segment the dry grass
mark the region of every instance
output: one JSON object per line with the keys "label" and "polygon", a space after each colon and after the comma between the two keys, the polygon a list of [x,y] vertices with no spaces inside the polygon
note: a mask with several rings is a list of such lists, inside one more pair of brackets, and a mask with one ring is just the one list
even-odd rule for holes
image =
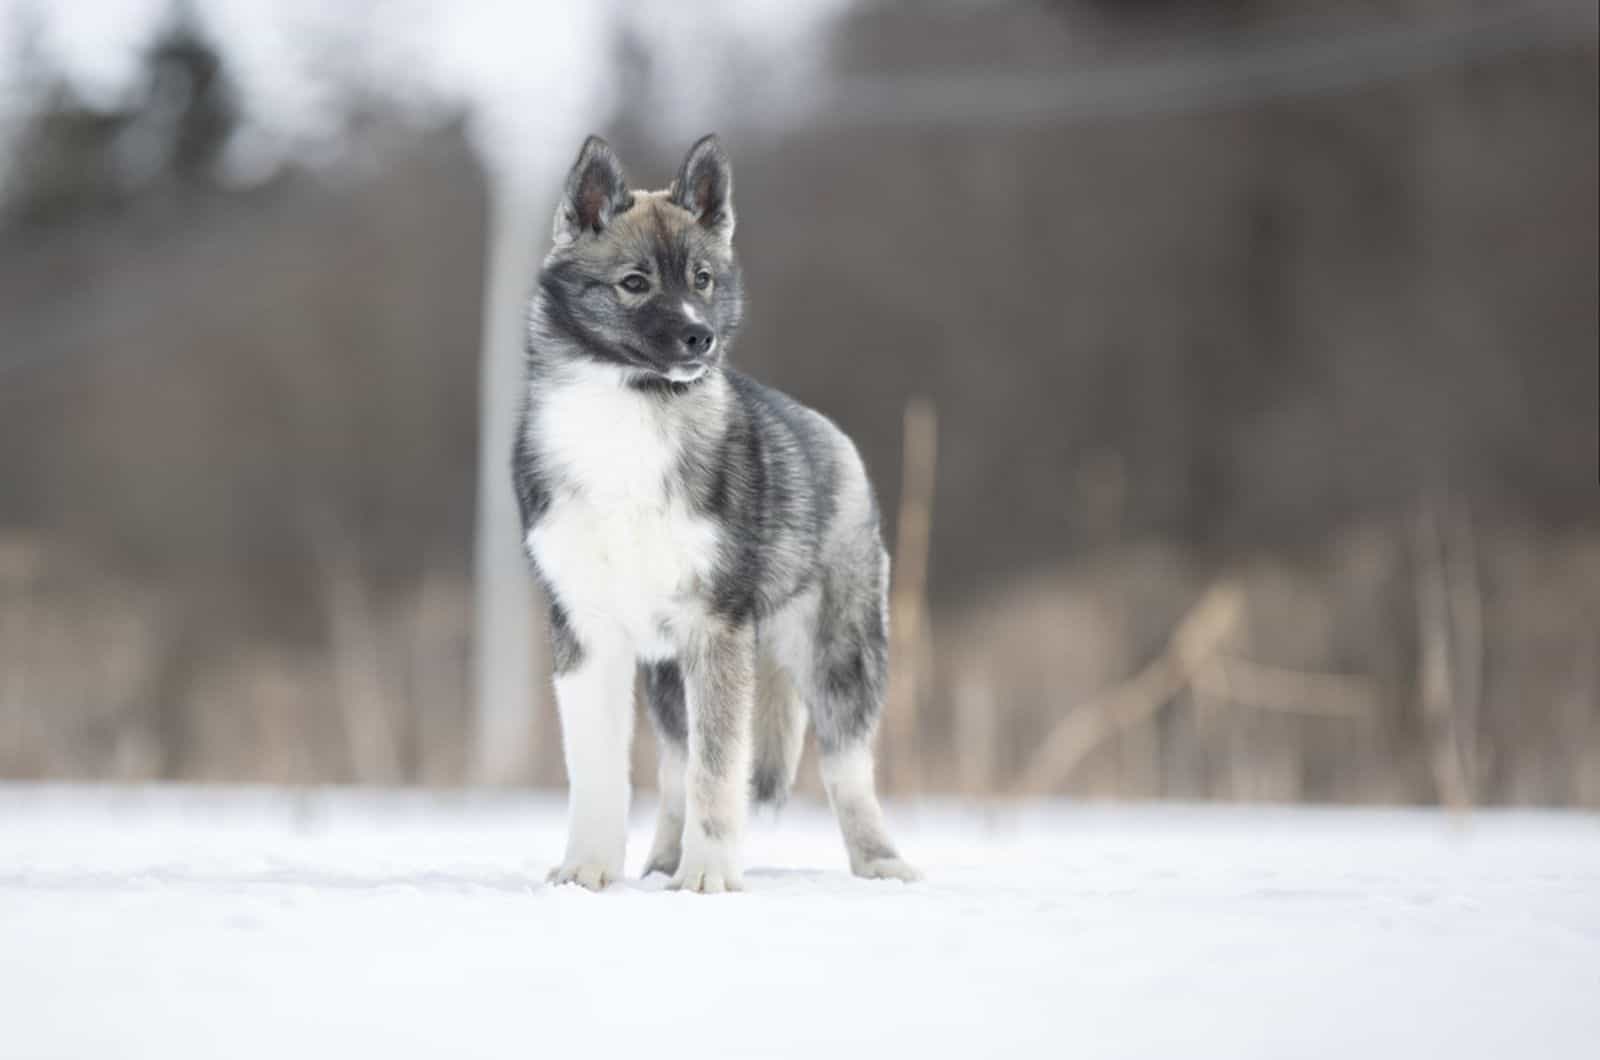
{"label": "dry grass", "polygon": [[[1022,791],[1099,797],[1451,802],[1451,783],[1469,784],[1472,802],[1600,805],[1600,536],[1550,537],[1524,527],[1479,528],[1473,540],[1480,611],[1465,634],[1479,639],[1482,677],[1470,742],[1456,729],[1459,706],[1439,691],[1437,638],[1463,638],[1459,616],[1439,635],[1436,599],[1419,593],[1415,521],[1352,528],[1296,564],[1262,559],[1225,576],[1157,546],[1116,546],[932,615],[928,665],[916,705],[916,740],[884,751],[917,759],[889,763],[888,779],[915,777],[920,791],[988,796]],[[302,645],[239,637],[199,653],[172,629],[159,588],[84,567],[77,557],[15,536],[0,543],[0,775],[12,778],[139,779],[155,777],[293,783],[335,782],[451,784],[466,782],[468,588],[457,576],[426,574],[407,592],[378,597],[353,566],[329,558],[319,571],[328,594],[325,627]],[[543,725],[532,783],[557,786],[563,781],[553,725]],[[649,777],[649,740],[640,729],[636,776]],[[1440,750],[1461,757],[1457,774],[1440,773]]]}

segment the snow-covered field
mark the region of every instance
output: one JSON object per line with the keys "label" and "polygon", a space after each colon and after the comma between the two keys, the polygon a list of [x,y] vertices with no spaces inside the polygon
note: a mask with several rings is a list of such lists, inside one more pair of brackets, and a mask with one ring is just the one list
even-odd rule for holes
{"label": "snow-covered field", "polygon": [[[923,885],[858,881],[847,875],[830,819],[803,803],[753,825],[746,893],[713,897],[666,893],[659,877],[595,894],[540,882],[562,843],[561,804],[550,797],[0,787],[0,1057],[92,1057],[700,1057],[1496,1057],[1600,1056],[1600,818],[1568,814],[1480,813],[1463,822],[1424,812],[1043,806],[987,811],[949,806],[889,808],[905,851],[929,876]],[[649,797],[637,814],[629,865],[644,857]]]}

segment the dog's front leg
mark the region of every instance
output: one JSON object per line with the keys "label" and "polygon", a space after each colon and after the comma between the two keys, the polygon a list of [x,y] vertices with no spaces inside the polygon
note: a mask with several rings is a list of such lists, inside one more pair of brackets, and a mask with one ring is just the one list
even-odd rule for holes
{"label": "dog's front leg", "polygon": [[556,677],[555,685],[569,785],[569,832],[563,863],[549,874],[552,883],[574,882],[595,891],[622,877],[629,798],[629,752],[633,722],[632,678],[635,666],[624,643],[586,640],[580,650],[556,655],[568,667]]}
{"label": "dog's front leg", "polygon": [[719,627],[692,642],[682,660],[687,695],[688,737],[686,812],[681,859],[671,887],[705,893],[742,889],[740,846],[748,804],[755,674],[755,641],[753,625]]}

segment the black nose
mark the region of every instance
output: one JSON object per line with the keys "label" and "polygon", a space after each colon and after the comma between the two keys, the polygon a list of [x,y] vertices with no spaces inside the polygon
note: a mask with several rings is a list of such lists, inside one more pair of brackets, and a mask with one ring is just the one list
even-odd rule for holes
{"label": "black nose", "polygon": [[694,324],[685,328],[680,337],[683,346],[687,353],[693,356],[701,356],[709,353],[715,342],[715,336],[711,329],[702,325]]}

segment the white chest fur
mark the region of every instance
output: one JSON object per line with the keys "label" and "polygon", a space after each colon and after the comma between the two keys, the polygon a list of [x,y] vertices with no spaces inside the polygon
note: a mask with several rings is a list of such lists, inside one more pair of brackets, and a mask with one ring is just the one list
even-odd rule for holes
{"label": "white chest fur", "polygon": [[622,386],[610,373],[593,372],[562,380],[540,394],[530,426],[532,443],[552,491],[549,509],[529,534],[527,545],[543,576],[552,584],[581,639],[622,634],[641,658],[660,658],[675,654],[677,641],[701,615],[697,592],[714,566],[719,539],[714,524],[692,513],[679,491],[671,488],[684,439],[655,400]]}

